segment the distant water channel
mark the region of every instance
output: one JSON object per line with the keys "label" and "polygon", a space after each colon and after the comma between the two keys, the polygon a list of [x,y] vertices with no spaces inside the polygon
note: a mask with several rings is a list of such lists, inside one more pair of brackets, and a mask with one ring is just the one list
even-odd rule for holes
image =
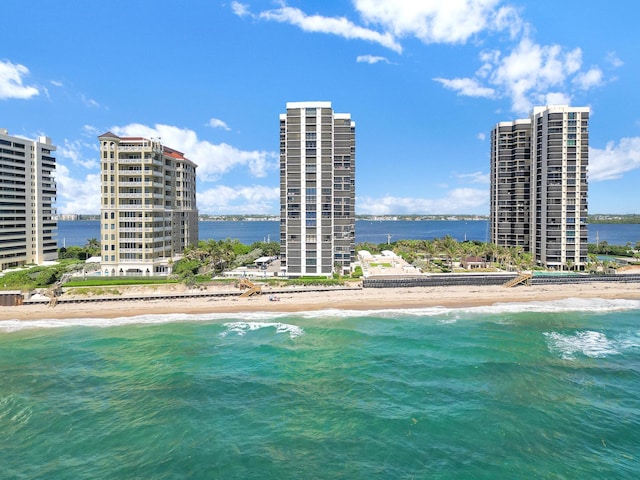
{"label": "distant water channel", "polygon": [[[380,221],[356,220],[356,243],[369,242],[377,244],[405,239],[429,239],[440,238],[449,235],[459,241],[469,240],[488,241],[488,220],[464,221]],[[259,241],[279,241],[279,221],[200,221],[199,226],[199,240],[208,240],[238,239],[242,244],[249,244]],[[591,224],[589,228],[589,243],[604,242],[615,245],[624,245],[629,242],[633,245],[640,240],[640,224]],[[89,238],[100,238],[100,221],[60,221],[58,231],[58,247],[75,245],[83,246]]]}

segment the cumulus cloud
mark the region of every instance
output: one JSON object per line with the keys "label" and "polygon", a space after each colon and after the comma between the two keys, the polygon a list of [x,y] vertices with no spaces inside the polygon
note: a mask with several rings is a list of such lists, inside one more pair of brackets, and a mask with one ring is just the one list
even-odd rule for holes
{"label": "cumulus cloud", "polygon": [[502,58],[495,64],[490,77],[490,82],[504,89],[511,98],[513,110],[519,112],[528,112],[532,106],[531,102],[532,98],[539,96],[551,88],[563,85],[568,75],[575,73],[580,68],[582,52],[579,48],[568,51],[563,50],[559,45],[540,45],[525,37],[510,54]]}
{"label": "cumulus cloud", "polygon": [[473,36],[485,30],[519,29],[520,21],[516,11],[511,7],[496,8],[500,0],[449,0],[445,2],[438,0],[424,0],[418,2],[414,0],[354,0],[355,7],[367,22],[378,24],[397,37],[416,37],[426,44],[435,43],[446,43],[450,44],[465,43]]}
{"label": "cumulus cloud", "polygon": [[582,52],[580,48],[566,49],[559,45],[539,45],[526,35],[519,42],[507,55],[498,50],[482,51],[479,57],[482,63],[473,77],[448,79],[440,78],[433,79],[462,95],[480,97],[489,97],[490,91],[495,98],[504,97],[510,98],[513,111],[522,114],[529,113],[534,104],[571,104],[570,85],[584,91],[603,84],[603,71],[596,66],[586,71],[581,71],[582,63]]}
{"label": "cumulus cloud", "polygon": [[18,64],[14,64],[8,61],[4,62],[0,60],[0,100],[5,99],[27,99],[39,95],[39,90],[33,86],[28,86],[23,84],[23,78],[29,74],[28,68],[23,65]]}
{"label": "cumulus cloud", "polygon": [[256,185],[250,186],[240,186],[232,187],[221,185],[216,186],[216,187],[197,193],[197,202],[199,211],[206,214],[276,214],[279,210],[280,191],[278,187],[272,187]]}
{"label": "cumulus cloud", "polygon": [[399,214],[453,214],[470,213],[487,210],[489,196],[487,189],[458,188],[452,190],[443,198],[434,199],[403,197],[399,197],[388,195],[376,198],[368,196],[356,198],[358,214],[384,215]]}
{"label": "cumulus cloud", "polygon": [[640,168],[640,137],[632,137],[630,138],[622,138],[617,145],[613,142],[609,142],[604,149],[590,148],[589,171],[589,181],[594,182],[617,179],[622,177],[624,173]]}
{"label": "cumulus cloud", "polygon": [[195,162],[198,166],[197,174],[200,181],[215,181],[228,171],[238,167],[246,167],[253,177],[266,177],[268,170],[277,168],[277,161],[278,157],[275,152],[261,151],[256,150],[250,151],[241,150],[226,143],[215,144],[199,139],[193,130],[168,125],[158,124],[152,127],[140,124],[131,124],[124,126],[115,126],[110,130],[115,134],[121,136],[127,136],[158,137],[162,139],[162,143],[184,153],[186,157]]}
{"label": "cumulus cloud", "polygon": [[99,173],[92,173],[80,178],[75,178],[70,175],[70,171],[64,162],[58,161],[56,166],[57,200],[57,209],[58,213],[63,213],[94,214],[100,211],[100,177]]}
{"label": "cumulus cloud", "polygon": [[234,13],[235,14],[241,17],[244,16],[249,15],[250,13],[248,8],[247,5],[241,3],[236,1],[232,1],[234,2],[231,2],[231,7]]}
{"label": "cumulus cloud", "polygon": [[208,123],[209,126],[213,128],[221,128],[227,131],[231,130],[225,122],[219,119],[215,118],[211,118]]}
{"label": "cumulus cloud", "polygon": [[[305,31],[327,33],[345,38],[371,41],[402,54],[401,38],[416,38],[426,44],[465,44],[472,40],[480,45],[483,40],[479,35],[500,32],[508,33],[510,42],[515,44],[502,50],[482,51],[479,55],[480,65],[472,75],[452,78],[441,76],[433,80],[463,96],[490,98],[510,98],[512,111],[522,114],[529,113],[534,104],[550,103],[549,98],[561,98],[563,103],[571,103],[573,89],[580,91],[592,89],[605,83],[604,73],[598,65],[582,72],[582,52],[580,48],[567,48],[557,44],[545,45],[536,43],[531,35],[535,28],[522,19],[517,8],[509,5],[501,5],[502,0],[421,0],[353,0],[353,5],[366,27],[360,26],[347,18],[309,15],[297,8],[290,7],[283,1],[281,7],[252,15],[246,6],[237,2],[231,3],[235,15],[295,25]],[[358,62],[375,63],[388,60],[382,56],[364,55],[357,58]],[[622,61],[611,51],[605,60],[614,67],[622,66]]]}
{"label": "cumulus cloud", "polygon": [[537,96],[537,104],[542,105],[571,105],[571,98],[568,94],[561,92],[548,92],[548,93]]}
{"label": "cumulus cloud", "polygon": [[587,71],[579,73],[573,80],[574,84],[579,88],[583,90],[587,90],[594,87],[599,86],[603,84],[603,73],[601,69],[597,67],[594,67]]}
{"label": "cumulus cloud", "polygon": [[357,57],[356,61],[359,63],[363,63],[374,64],[380,62],[390,63],[388,59],[386,57],[369,55],[361,55]]}

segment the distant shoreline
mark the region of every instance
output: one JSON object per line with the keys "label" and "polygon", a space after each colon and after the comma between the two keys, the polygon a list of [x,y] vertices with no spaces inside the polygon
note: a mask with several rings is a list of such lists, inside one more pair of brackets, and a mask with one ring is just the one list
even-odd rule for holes
{"label": "distant shoreline", "polygon": [[[450,214],[446,215],[442,214],[427,215],[419,214],[390,214],[386,215],[356,215],[355,220],[373,221],[480,221],[489,221],[489,215],[457,214]],[[593,214],[588,216],[588,225],[640,224],[640,214]],[[198,220],[203,222],[218,221],[236,221],[240,222],[245,221],[279,221],[281,217],[274,215],[230,215],[214,215],[216,216],[203,215],[199,216]],[[57,220],[60,221],[100,221],[100,215],[67,214],[61,214]]]}

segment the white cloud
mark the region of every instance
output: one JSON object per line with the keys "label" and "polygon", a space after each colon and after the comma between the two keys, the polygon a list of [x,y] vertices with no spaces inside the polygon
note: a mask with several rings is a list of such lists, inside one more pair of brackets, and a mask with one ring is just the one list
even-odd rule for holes
{"label": "white cloud", "polygon": [[235,14],[241,17],[244,16],[249,15],[250,13],[248,8],[247,5],[241,3],[236,1],[232,1],[234,2],[231,2],[231,7],[234,13]]}
{"label": "white cloud", "polygon": [[50,83],[55,86],[58,87],[62,87],[64,86],[62,82],[53,80],[51,80]]}
{"label": "white cloud", "polygon": [[482,51],[479,56],[481,65],[472,78],[434,78],[446,88],[456,91],[460,95],[494,98],[506,97],[510,98],[513,111],[522,114],[528,114],[534,104],[571,104],[570,88],[571,84],[582,90],[588,90],[604,83],[602,70],[595,66],[585,72],[581,71],[582,55],[580,48],[569,50],[557,45],[539,45],[526,35],[518,43],[506,56],[501,50]]}
{"label": "white cloud", "polygon": [[640,137],[632,137],[630,138],[622,138],[617,146],[614,142],[609,142],[604,149],[590,148],[589,157],[589,181],[593,182],[618,179],[625,173],[633,170],[640,169]]}
{"label": "white cloud", "polygon": [[[339,36],[347,39],[354,39],[363,40],[379,44],[398,53],[402,53],[402,48],[391,33],[386,32],[382,33],[359,26],[344,17],[326,17],[319,15],[308,15],[299,9],[283,5],[281,8],[264,11],[258,14],[256,18],[264,20],[273,21],[294,25],[307,32],[331,34]],[[246,9],[240,9],[239,12],[246,12]],[[234,12],[238,10],[236,5]]]}
{"label": "white cloud", "polygon": [[87,136],[96,137],[103,133],[105,133],[96,127],[91,125],[85,125],[82,127],[83,133],[83,135]]}
{"label": "white cloud", "polygon": [[539,95],[537,103],[541,105],[568,105],[572,104],[570,96],[562,92],[549,92],[544,95]]}
{"label": "white cloud", "polygon": [[356,61],[359,63],[365,63],[374,64],[380,62],[390,63],[388,59],[386,57],[369,55],[361,55],[357,57]]}
{"label": "white cloud", "polygon": [[255,177],[265,177],[268,170],[277,168],[278,153],[263,151],[246,151],[238,149],[225,143],[215,144],[199,139],[195,131],[168,125],[157,124],[153,127],[140,124],[130,124],[122,127],[116,126],[110,130],[116,135],[123,136],[161,137],[162,143],[183,153],[198,165],[197,174],[199,181],[214,181],[232,169],[243,166],[247,167],[251,175]]}
{"label": "white cloud", "polygon": [[231,130],[226,123],[222,120],[215,118],[211,118],[208,123],[209,126],[213,128],[221,128],[227,131]]}
{"label": "white cloud", "polygon": [[87,97],[83,94],[81,94],[80,97],[82,101],[86,106],[91,107],[100,107],[100,104],[96,101],[93,99]]}
{"label": "white cloud", "polygon": [[486,139],[486,133],[482,132],[481,132],[477,134],[477,136],[478,140],[483,141]]}
{"label": "white cloud", "polygon": [[495,65],[490,78],[491,83],[504,89],[511,98],[513,110],[519,112],[528,112],[531,108],[531,99],[545,92],[551,87],[561,86],[566,79],[568,74],[574,73],[580,66],[581,60],[581,52],[579,48],[566,52],[558,45],[542,46],[525,37],[510,54],[503,58]]}
{"label": "white cloud", "polygon": [[71,177],[69,168],[63,163],[58,161],[56,166],[57,200],[57,209],[58,213],[95,214],[100,211],[100,178],[99,173],[89,174],[82,178],[77,178]]}
{"label": "white cloud", "polygon": [[489,197],[487,189],[458,188],[450,191],[445,197],[437,199],[414,198],[408,197],[398,197],[389,195],[377,198],[367,196],[356,198],[356,208],[358,214],[388,215],[393,214],[456,214],[471,213],[487,210]]}
{"label": "white cloud", "polygon": [[616,68],[618,68],[624,65],[624,62],[619,58],[615,52],[608,52],[606,57],[606,61],[611,65]]}
{"label": "white cloud", "polygon": [[[58,148],[59,157],[70,159],[75,166],[80,166],[87,169],[99,168],[99,157],[97,151],[97,147],[95,143],[89,144],[77,140],[73,141],[66,139],[64,141],[64,145]],[[93,158],[83,158],[83,153],[88,150],[93,150],[97,155]]]}
{"label": "white cloud", "polygon": [[456,78],[452,79],[438,78],[434,78],[434,80],[440,83],[447,88],[458,92],[458,95],[477,97],[491,98],[495,96],[495,90],[491,88],[481,86],[476,80],[469,78]]}
{"label": "white cloud", "polygon": [[391,32],[397,37],[415,37],[426,43],[464,43],[473,36],[485,30],[498,30],[507,29],[511,31],[518,30],[521,23],[516,11],[510,7],[495,8],[501,0],[424,0],[420,1],[410,0],[355,0],[354,5],[366,21],[380,25],[387,31]]}
{"label": "white cloud", "polygon": [[455,174],[456,178],[463,181],[467,183],[478,184],[483,184],[490,185],[490,174],[481,172],[472,172],[474,173],[462,174]]}
{"label": "white cloud", "polygon": [[14,64],[8,61],[4,62],[0,60],[0,100],[13,98],[18,99],[27,99],[40,94],[36,87],[23,85],[23,78],[29,74],[28,68],[19,64]]}
{"label": "white cloud", "polygon": [[573,80],[574,84],[579,88],[583,90],[587,90],[594,87],[599,86],[603,84],[603,73],[601,69],[595,66],[586,72],[582,72],[575,76]]}
{"label": "white cloud", "polygon": [[199,212],[207,214],[227,214],[231,213],[236,214],[277,214],[279,210],[279,204],[280,192],[279,187],[255,186],[243,186],[231,187],[220,185],[197,194],[197,201]]}

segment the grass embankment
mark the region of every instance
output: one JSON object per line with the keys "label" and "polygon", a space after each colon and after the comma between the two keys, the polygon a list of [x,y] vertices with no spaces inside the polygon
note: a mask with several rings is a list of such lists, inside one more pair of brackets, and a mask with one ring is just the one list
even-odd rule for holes
{"label": "grass embankment", "polygon": [[64,287],[85,287],[108,286],[120,286],[141,285],[164,284],[172,284],[179,283],[177,279],[173,279],[164,277],[94,277],[81,280],[72,280],[64,284]]}

